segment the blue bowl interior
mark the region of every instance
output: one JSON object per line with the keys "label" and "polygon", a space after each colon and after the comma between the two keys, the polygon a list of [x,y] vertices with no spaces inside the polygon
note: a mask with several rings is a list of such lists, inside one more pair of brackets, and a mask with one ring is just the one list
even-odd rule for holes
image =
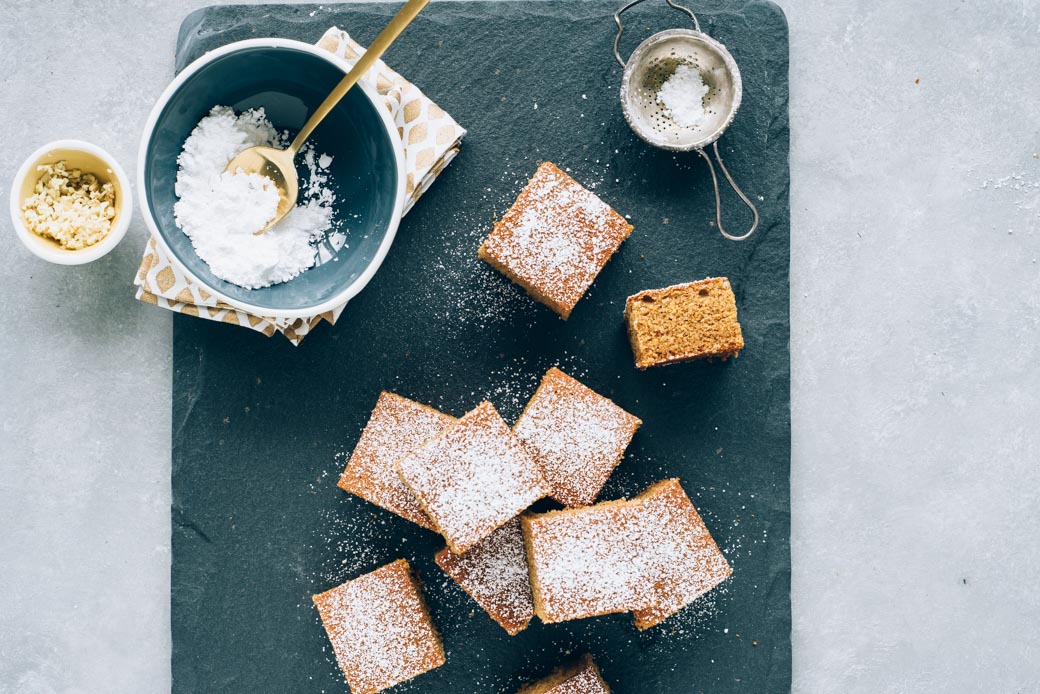
{"label": "blue bowl interior", "polygon": [[345,73],[322,58],[298,49],[282,47],[250,47],[224,55],[203,66],[179,87],[158,117],[146,155],[144,199],[162,236],[176,258],[197,277],[229,297],[271,311],[307,309],[328,300],[355,281],[372,262],[388,231],[396,200],[398,179],[394,146],[375,107],[358,87],[351,90],[324,120],[310,137],[318,152],[333,156],[328,183],[336,193],[335,216],[347,236],[346,243],[333,259],[314,267],[288,282],[261,289],[248,290],[217,278],[196,254],[188,237],[177,227],[173,215],[177,158],[188,135],[214,105],[228,105],[238,111],[263,106],[269,119],[277,128],[297,131]]}

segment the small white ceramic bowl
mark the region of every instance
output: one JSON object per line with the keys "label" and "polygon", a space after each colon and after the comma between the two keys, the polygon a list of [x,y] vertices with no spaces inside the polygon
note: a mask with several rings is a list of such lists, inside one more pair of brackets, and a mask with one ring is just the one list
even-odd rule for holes
{"label": "small white ceramic bowl", "polygon": [[[91,262],[107,254],[122,240],[129,226],[132,216],[132,194],[129,180],[121,166],[104,150],[88,142],[70,139],[51,142],[38,149],[27,158],[19,169],[14,179],[9,198],[11,219],[16,232],[25,247],[37,256],[49,262],[65,265],[77,265]],[[110,231],[102,240],[85,248],[73,250],[63,248],[55,241],[39,236],[26,228],[22,214],[23,202],[33,194],[34,187],[39,178],[37,166],[57,163],[64,160],[69,168],[79,168],[86,172],[93,173],[103,182],[110,182],[114,185],[116,213]]]}

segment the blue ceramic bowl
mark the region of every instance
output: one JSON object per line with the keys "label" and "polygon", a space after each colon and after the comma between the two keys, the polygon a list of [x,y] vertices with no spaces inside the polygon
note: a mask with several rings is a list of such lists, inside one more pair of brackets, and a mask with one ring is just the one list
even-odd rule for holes
{"label": "blue ceramic bowl", "polygon": [[348,229],[347,243],[333,259],[310,269],[289,282],[251,291],[217,278],[196,254],[188,237],[176,226],[173,213],[178,154],[194,126],[216,105],[232,106],[236,111],[262,106],[276,128],[296,131],[346,73],[345,63],[328,52],[302,42],[280,39],[258,39],[233,43],[205,54],[182,71],[168,87],[153,108],[143,134],[138,159],[138,192],[146,224],[173,263],[222,301],[253,314],[278,318],[310,317],[342,305],[362,290],[378,269],[392,242],[402,214],[405,196],[404,158],[399,136],[381,97],[367,85],[357,84],[331,112],[310,137],[318,150],[333,156],[329,180],[336,195],[336,216]]}

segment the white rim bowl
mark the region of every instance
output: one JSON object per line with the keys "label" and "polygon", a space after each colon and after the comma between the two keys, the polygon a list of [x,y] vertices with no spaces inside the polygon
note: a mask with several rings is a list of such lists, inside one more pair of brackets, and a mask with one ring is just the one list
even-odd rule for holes
{"label": "white rim bowl", "polygon": [[[112,156],[98,146],[80,140],[68,139],[51,142],[36,150],[23,162],[14,179],[9,198],[10,211],[13,227],[24,246],[39,258],[55,264],[74,265],[89,263],[109,253],[124,237],[131,221],[133,206],[130,182],[124,170]],[[33,233],[25,226],[21,207],[38,180],[37,166],[56,163],[63,160],[69,162],[69,167],[77,167],[96,175],[104,182],[111,182],[115,188],[117,213],[111,229],[103,239],[93,245],[80,249],[64,249],[56,242]]]}
{"label": "white rim bowl", "polygon": [[378,270],[392,244],[403,213],[406,191],[406,178],[403,148],[400,137],[381,96],[367,84],[359,81],[356,86],[362,89],[378,114],[393,145],[397,174],[397,193],[391,218],[382,242],[366,269],[357,279],[331,298],[313,306],[300,309],[275,309],[257,306],[230,297],[198,278],[178,260],[163,238],[149,208],[147,197],[146,175],[146,156],[157,121],[169,101],[179,88],[194,74],[213,60],[239,50],[260,47],[285,48],[310,53],[337,67],[345,75],[350,69],[343,60],[330,52],[310,44],[294,40],[270,38],[266,39],[252,39],[231,43],[208,52],[183,69],[164,91],[150,113],[141,138],[138,156],[137,184],[141,193],[140,208],[149,231],[167,257],[190,281],[203,287],[219,301],[249,313],[265,317],[291,319],[312,317],[343,306],[366,286]]}

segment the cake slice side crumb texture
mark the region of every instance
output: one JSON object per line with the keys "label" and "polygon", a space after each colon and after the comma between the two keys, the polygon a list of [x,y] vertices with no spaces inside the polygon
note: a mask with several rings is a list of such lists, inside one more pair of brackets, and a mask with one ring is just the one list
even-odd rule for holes
{"label": "cake slice side crumb texture", "polygon": [[456,555],[445,547],[435,555],[435,562],[500,625],[512,636],[526,628],[534,615],[534,607],[523,539],[519,518],[514,518],[462,555]]}
{"label": "cake slice side crumb texture", "polygon": [[585,655],[575,663],[559,668],[546,678],[521,689],[517,694],[610,694],[610,689],[590,655]]}
{"label": "cake slice side crumb texture", "polygon": [[545,162],[537,170],[527,185],[478,250],[478,256],[524,289],[535,299],[566,319],[607,262],[633,230],[632,226],[598,197],[550,162]]}
{"label": "cake slice side crumb texture", "polygon": [[375,694],[444,664],[445,657],[440,637],[431,619],[407,560],[400,559],[325,592],[312,596],[343,674],[353,694]]}
{"label": "cake slice side crumb texture", "polygon": [[537,463],[550,489],[550,496],[565,506],[573,507],[592,504],[612,472],[620,462],[625,450],[642,422],[609,399],[597,393],[554,366],[547,372],[513,429]]}
{"label": "cake slice side crumb texture", "polygon": [[708,278],[696,282],[640,292],[626,300],[625,317],[636,366],[640,369],[661,365],[697,359],[725,358],[738,355],[745,344],[738,319],[736,301],[728,278]]}
{"label": "cake slice side crumb texture", "polygon": [[424,444],[456,419],[433,408],[384,390],[380,395],[376,405],[337,483],[340,488],[430,530],[435,530],[434,525],[422,510],[411,492],[402,482],[394,466],[397,460]]}
{"label": "cake slice side crumb texture", "polygon": [[453,553],[462,554],[536,501],[547,495],[548,488],[536,465],[491,404],[485,401],[445,429],[419,449],[399,460],[396,465],[398,473],[443,537]]}

